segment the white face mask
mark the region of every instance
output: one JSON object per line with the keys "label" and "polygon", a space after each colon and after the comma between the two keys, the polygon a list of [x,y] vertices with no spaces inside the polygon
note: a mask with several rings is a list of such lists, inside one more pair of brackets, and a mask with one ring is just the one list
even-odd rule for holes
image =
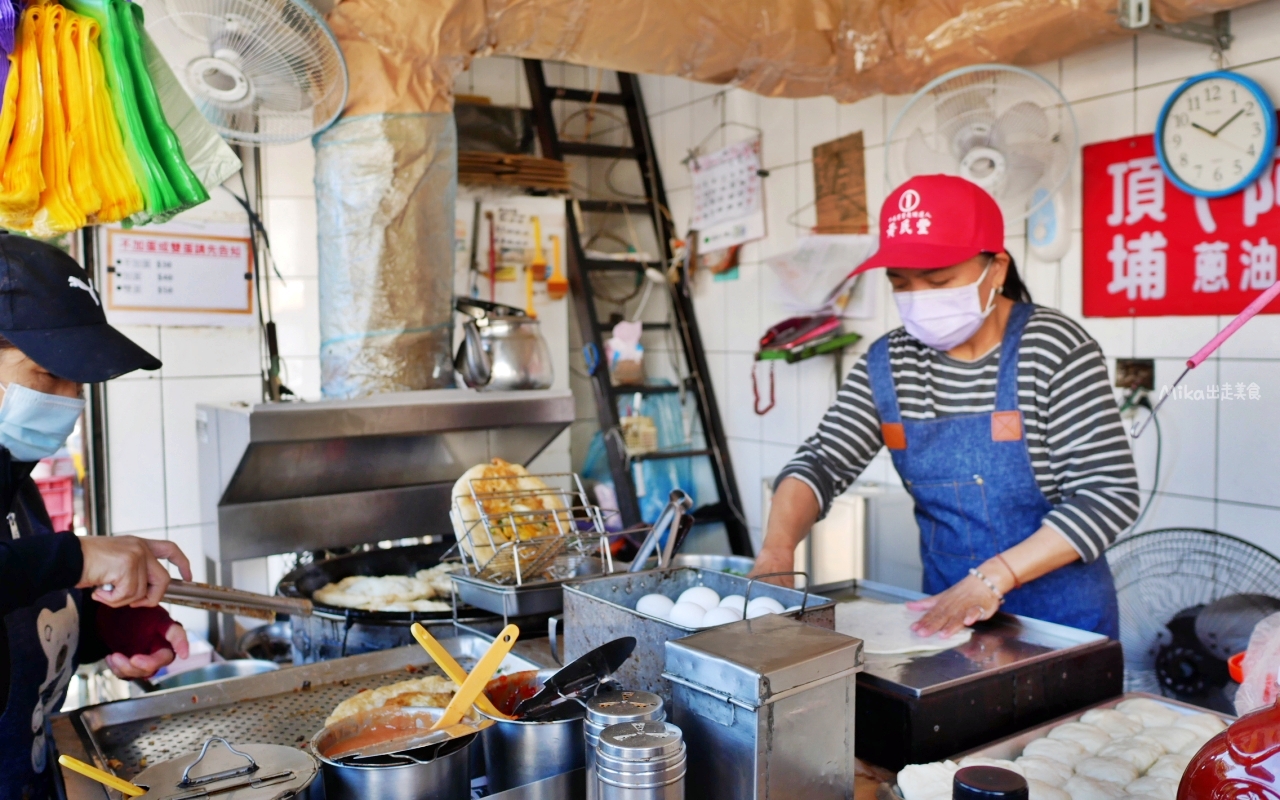
{"label": "white face mask", "polygon": [[934,289],[893,293],[901,318],[908,333],[931,348],[945,352],[962,344],[974,335],[994,308],[996,289],[993,285],[984,309],[979,294],[979,287],[990,268],[990,261],[978,280],[972,284],[956,288]]}

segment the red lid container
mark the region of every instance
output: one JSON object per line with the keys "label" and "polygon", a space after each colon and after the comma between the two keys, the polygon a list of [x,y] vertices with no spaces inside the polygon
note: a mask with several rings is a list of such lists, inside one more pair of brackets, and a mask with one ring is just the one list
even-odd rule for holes
{"label": "red lid container", "polygon": [[1245,715],[1212,739],[1192,758],[1179,786],[1177,800],[1280,800],[1280,702],[1273,706]]}

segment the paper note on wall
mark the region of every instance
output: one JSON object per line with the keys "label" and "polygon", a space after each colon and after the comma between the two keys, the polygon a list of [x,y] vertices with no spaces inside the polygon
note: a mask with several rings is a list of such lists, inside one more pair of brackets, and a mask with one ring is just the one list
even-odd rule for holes
{"label": "paper note on wall", "polygon": [[693,186],[693,215],[689,227],[698,232],[700,252],[709,252],[763,238],[766,233],[760,155],[761,143],[759,137],[734,144],[689,162]]}

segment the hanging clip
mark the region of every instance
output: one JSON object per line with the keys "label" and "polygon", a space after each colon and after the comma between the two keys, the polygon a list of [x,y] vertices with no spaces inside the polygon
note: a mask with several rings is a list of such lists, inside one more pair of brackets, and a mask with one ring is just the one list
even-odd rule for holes
{"label": "hanging clip", "polygon": [[762,416],[768,413],[776,404],[774,367],[774,363],[771,359],[769,363],[769,397],[767,406],[761,409],[757,372],[759,361],[753,362],[752,373],[752,383],[755,413]]}

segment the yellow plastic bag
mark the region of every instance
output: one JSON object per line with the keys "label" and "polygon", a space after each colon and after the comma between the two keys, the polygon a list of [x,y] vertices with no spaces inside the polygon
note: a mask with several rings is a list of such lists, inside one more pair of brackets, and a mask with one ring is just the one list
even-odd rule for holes
{"label": "yellow plastic bag", "polygon": [[10,85],[15,93],[16,122],[0,176],[0,225],[17,230],[29,229],[44,186],[41,168],[41,150],[44,118],[41,87],[37,31],[45,10],[40,7],[29,7],[23,13],[16,32],[14,59],[15,69],[11,70],[5,92],[5,103],[9,105]]}
{"label": "yellow plastic bag", "polygon": [[84,20],[70,11],[64,11],[64,19],[57,33],[57,54],[62,85],[61,102],[66,125],[66,136],[68,148],[68,175],[73,198],[81,213],[89,220],[94,219],[102,207],[102,197],[94,179],[92,164],[100,155],[93,150],[89,132],[91,125],[91,98],[86,94],[76,41],[80,36],[79,29]]}
{"label": "yellow plastic bag", "polygon": [[91,151],[96,154],[92,161],[96,185],[102,197],[102,206],[95,220],[99,224],[118,221],[141,210],[144,206],[143,194],[128,162],[105,76],[105,69],[99,47],[100,27],[96,21],[86,16],[80,16],[76,42],[85,91],[90,99],[90,116],[88,133]]}
{"label": "yellow plastic bag", "polygon": [[0,110],[0,174],[2,174],[5,159],[12,137],[17,115],[18,68],[16,55],[10,54],[5,56],[9,62],[8,78],[5,83],[2,102]]}
{"label": "yellow plastic bag", "polygon": [[30,232],[41,237],[51,237],[79,229],[86,224],[86,217],[77,204],[71,189],[69,155],[66,121],[62,101],[62,85],[59,66],[57,35],[64,20],[65,10],[61,5],[51,4],[44,7],[37,29],[41,85],[43,94],[44,132],[41,148],[41,169],[45,185],[40,197],[39,205],[31,224]]}

